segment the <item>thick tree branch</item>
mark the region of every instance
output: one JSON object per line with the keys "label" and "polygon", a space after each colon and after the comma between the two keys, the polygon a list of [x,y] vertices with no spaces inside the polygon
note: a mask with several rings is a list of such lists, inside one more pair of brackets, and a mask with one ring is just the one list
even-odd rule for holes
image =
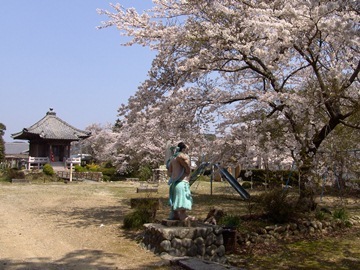
{"label": "thick tree branch", "polygon": [[360,125],[353,125],[346,122],[342,120],[340,120],[340,123],[344,125],[345,126],[356,129],[359,129],[360,131]]}

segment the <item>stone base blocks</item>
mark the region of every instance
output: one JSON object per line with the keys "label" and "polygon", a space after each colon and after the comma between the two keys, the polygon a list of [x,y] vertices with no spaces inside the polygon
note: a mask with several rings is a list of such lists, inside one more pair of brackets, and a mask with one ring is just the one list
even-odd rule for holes
{"label": "stone base blocks", "polygon": [[188,226],[182,226],[184,223],[179,223],[175,227],[173,222],[168,221],[173,226],[169,227],[165,224],[169,223],[163,221],[162,224],[158,224],[154,223],[144,224],[145,229],[143,241],[143,246],[156,254],[163,256],[167,254],[174,257],[182,257],[186,256],[191,257],[196,257],[205,260],[221,263],[226,263],[225,250],[224,242],[222,232],[222,227],[199,223],[193,223]]}

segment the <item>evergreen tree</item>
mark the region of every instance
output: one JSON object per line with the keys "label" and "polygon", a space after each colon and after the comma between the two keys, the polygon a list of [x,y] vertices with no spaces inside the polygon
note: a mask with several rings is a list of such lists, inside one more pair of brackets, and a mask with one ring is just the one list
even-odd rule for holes
{"label": "evergreen tree", "polygon": [[4,161],[5,159],[5,144],[3,138],[4,132],[5,134],[6,126],[4,124],[0,123],[0,162]]}

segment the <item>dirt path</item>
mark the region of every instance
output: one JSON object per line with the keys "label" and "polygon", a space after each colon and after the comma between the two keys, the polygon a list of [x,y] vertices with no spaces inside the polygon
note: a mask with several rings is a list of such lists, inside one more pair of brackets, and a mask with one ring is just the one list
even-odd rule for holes
{"label": "dirt path", "polygon": [[121,207],[121,203],[104,184],[94,184],[80,183],[80,184],[12,185],[0,185],[0,269],[8,270],[19,269],[119,269],[148,269],[157,264],[162,264],[161,259],[150,252],[143,249],[132,240],[128,238],[120,228],[126,207]]}

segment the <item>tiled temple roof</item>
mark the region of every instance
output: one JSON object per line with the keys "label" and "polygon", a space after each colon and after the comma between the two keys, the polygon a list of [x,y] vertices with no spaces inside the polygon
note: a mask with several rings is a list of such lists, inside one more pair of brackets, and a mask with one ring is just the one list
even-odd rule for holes
{"label": "tiled temple roof", "polygon": [[27,128],[25,128],[20,132],[12,134],[11,137],[14,139],[29,139],[39,137],[43,139],[49,139],[66,140],[77,141],[77,140],[89,137],[92,133],[78,129],[70,125],[61,119],[57,117],[55,112],[51,108],[42,119],[33,125]]}

